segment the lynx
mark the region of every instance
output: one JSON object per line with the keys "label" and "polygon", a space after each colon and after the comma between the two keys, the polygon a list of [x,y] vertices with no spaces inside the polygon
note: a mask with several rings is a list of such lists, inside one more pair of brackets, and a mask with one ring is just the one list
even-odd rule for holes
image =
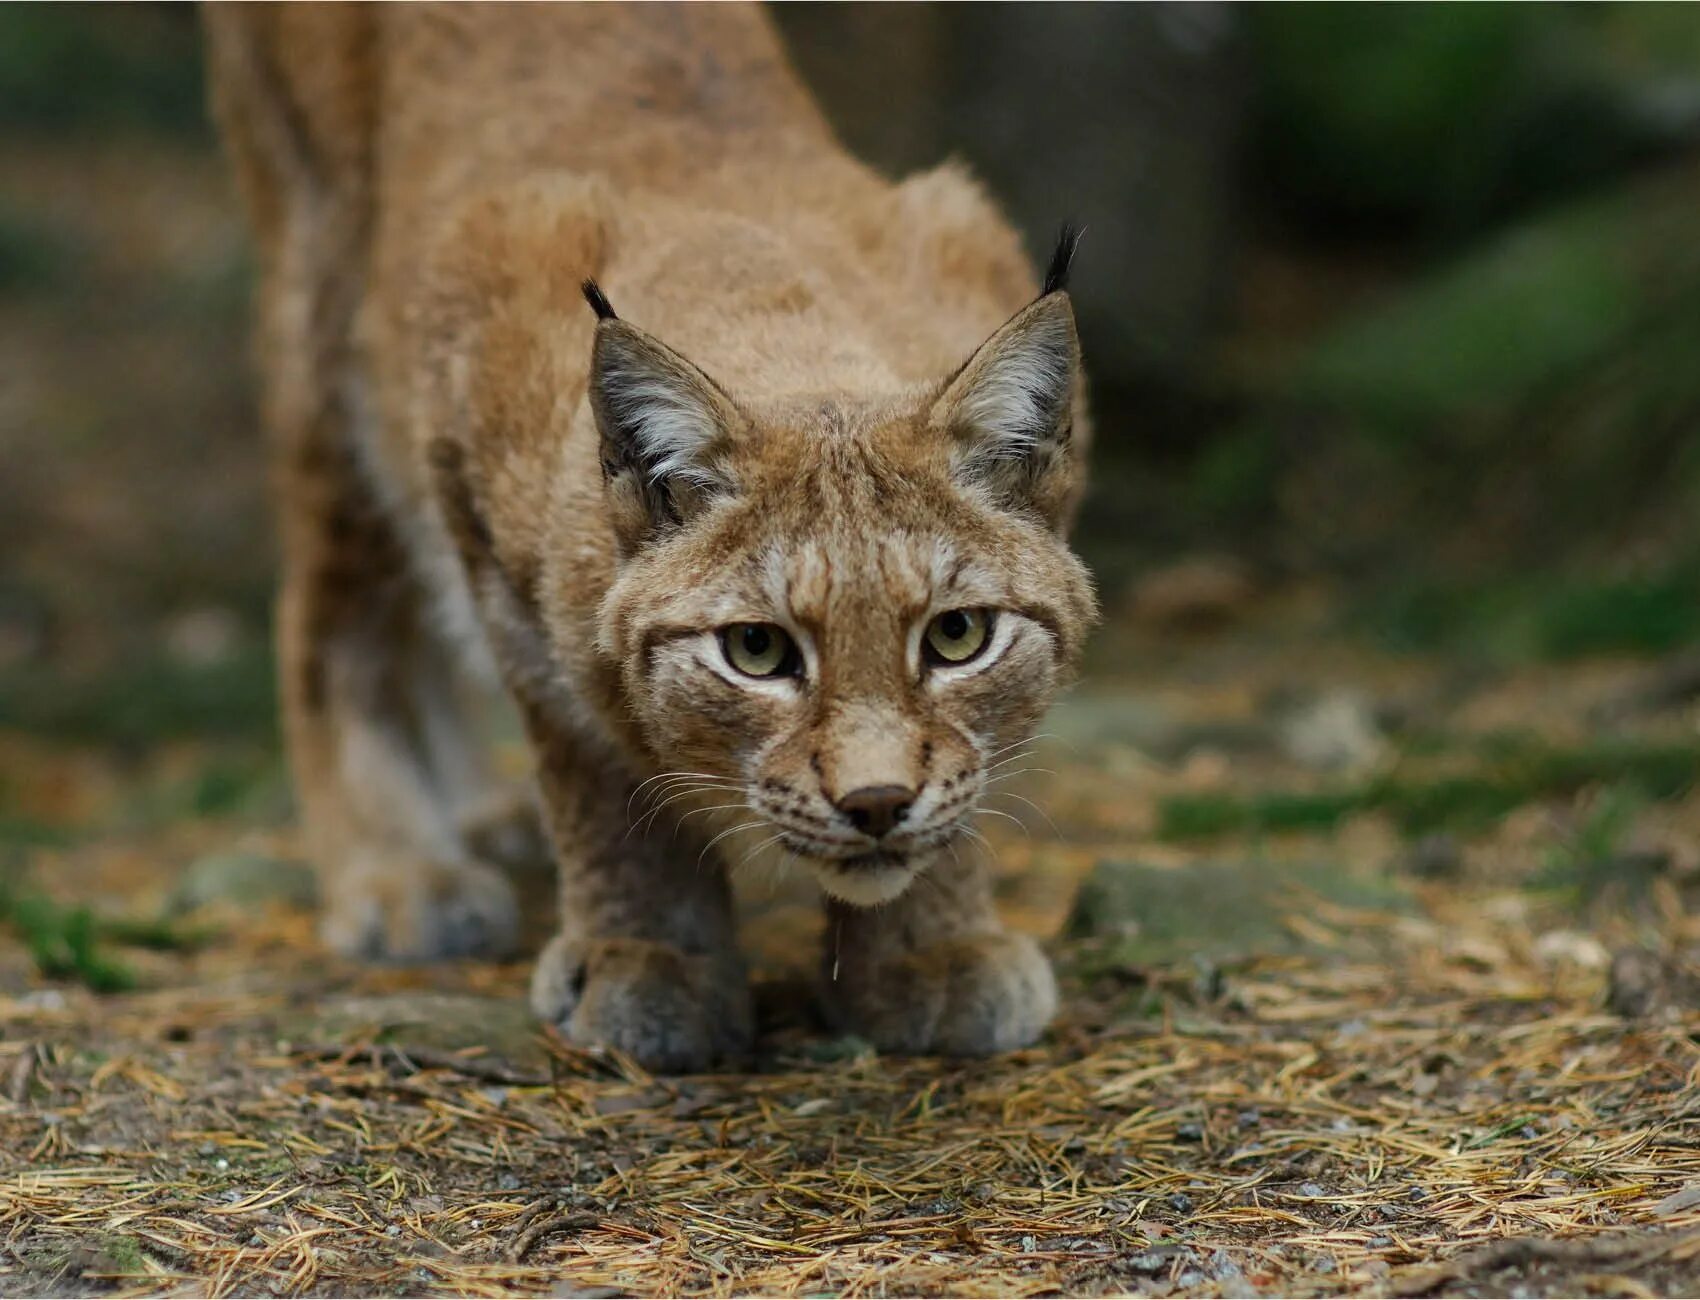
{"label": "lynx", "polygon": [[341,953],[394,961],[507,953],[516,942],[516,895],[470,830],[498,787],[467,710],[481,691],[504,691],[519,711],[535,762],[535,797],[559,875],[559,928],[535,965],[532,1006],[577,1042],[613,1045],[656,1069],[689,1071],[747,1050],[752,1016],[727,877],[744,862],[780,861],[816,877],[828,912],[822,986],[830,1016],[885,1051],[977,1055],[1031,1044],[1055,1012],[1055,981],[1037,945],[1000,925],[972,820],[985,793],[1072,671],[1095,608],[1090,578],[1064,539],[1082,486],[1087,417],[1067,272],[1075,241],[1066,231],[1043,283],[995,207],[957,165],[890,182],[846,154],[793,72],[764,11],[737,6],[218,6],[206,10],[214,104],[258,248],[257,351],[281,500],[280,693],[304,836],[321,876],[326,942]]}

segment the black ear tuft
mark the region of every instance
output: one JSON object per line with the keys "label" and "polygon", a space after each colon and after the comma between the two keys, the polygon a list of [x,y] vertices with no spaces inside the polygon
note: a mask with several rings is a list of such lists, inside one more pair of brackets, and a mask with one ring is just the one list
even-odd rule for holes
{"label": "black ear tuft", "polygon": [[1084,229],[1066,220],[1060,227],[1056,245],[1045,276],[1041,296],[1046,296],[1052,293],[1066,290],[1071,266]]}
{"label": "black ear tuft", "polygon": [[599,320],[614,320],[618,318],[607,298],[594,279],[587,278],[582,283],[581,289],[585,298]]}

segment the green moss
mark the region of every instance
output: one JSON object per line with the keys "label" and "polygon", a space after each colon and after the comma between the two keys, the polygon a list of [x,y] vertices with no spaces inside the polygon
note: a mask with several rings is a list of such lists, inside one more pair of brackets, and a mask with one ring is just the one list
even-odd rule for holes
{"label": "green moss", "polygon": [[201,945],[210,937],[211,931],[183,927],[169,922],[129,918],[99,918],[86,906],[66,907],[36,893],[24,892],[16,883],[14,871],[11,880],[0,880],[0,925],[8,926],[28,949],[38,971],[44,978],[74,980],[99,993],[121,992],[134,986],[134,976],[127,966],[109,954],[109,947],[137,947],[161,950],[183,950]]}
{"label": "green moss", "polygon": [[16,669],[0,677],[0,727],[69,740],[106,741],[132,745],[185,737],[208,739],[239,737],[270,741],[275,735],[276,708],[271,654],[257,647],[214,665],[185,665],[157,656],[144,656],[115,669],[90,676],[68,676],[43,668]]}
{"label": "green moss", "polygon": [[1657,655],[1700,642],[1700,560],[1684,559],[1654,573],[1604,578],[1584,574],[1510,575],[1464,582],[1413,583],[1379,593],[1348,619],[1390,648],[1410,652],[1446,651],[1499,662],[1558,661],[1612,653]]}
{"label": "green moss", "polygon": [[1359,785],[1318,792],[1267,792],[1244,796],[1217,794],[1171,796],[1160,804],[1158,834],[1166,840],[1189,840],[1225,834],[1331,829],[1351,815],[1374,811],[1389,813],[1403,832],[1412,837],[1439,830],[1470,832],[1486,829],[1514,809],[1536,799],[1566,797],[1595,784],[1628,787],[1653,800],[1680,798],[1700,780],[1700,746],[1604,743],[1572,750],[1502,746],[1499,753],[1487,755],[1474,772],[1432,778],[1384,776]]}

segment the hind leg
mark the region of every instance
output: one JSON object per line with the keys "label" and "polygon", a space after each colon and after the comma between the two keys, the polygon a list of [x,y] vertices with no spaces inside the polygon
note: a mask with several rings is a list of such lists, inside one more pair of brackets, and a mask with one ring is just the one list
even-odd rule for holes
{"label": "hind leg", "polygon": [[401,961],[507,953],[514,943],[518,915],[511,886],[497,870],[472,856],[460,824],[479,767],[463,709],[464,687],[426,615],[424,598],[395,530],[380,508],[347,441],[330,432],[322,440],[309,435],[287,453],[284,467],[284,580],[278,619],[283,701],[292,768],[308,846],[320,873],[324,935],[332,947],[349,955]]}

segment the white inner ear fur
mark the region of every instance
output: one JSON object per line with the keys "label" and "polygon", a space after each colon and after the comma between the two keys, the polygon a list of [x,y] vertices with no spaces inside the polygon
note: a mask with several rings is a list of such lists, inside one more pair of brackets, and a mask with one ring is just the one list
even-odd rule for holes
{"label": "white inner ear fur", "polygon": [[647,477],[653,483],[676,479],[710,489],[726,486],[723,479],[702,463],[702,458],[720,434],[712,408],[691,382],[683,376],[638,365],[610,365],[603,377],[603,390],[613,416],[634,441]]}
{"label": "white inner ear fur", "polygon": [[1073,382],[1074,345],[1067,317],[1054,314],[1040,317],[1011,338],[995,345],[991,354],[983,359],[959,400],[956,417],[978,437],[970,453],[970,461],[1023,460],[1054,434],[1066,416]]}

